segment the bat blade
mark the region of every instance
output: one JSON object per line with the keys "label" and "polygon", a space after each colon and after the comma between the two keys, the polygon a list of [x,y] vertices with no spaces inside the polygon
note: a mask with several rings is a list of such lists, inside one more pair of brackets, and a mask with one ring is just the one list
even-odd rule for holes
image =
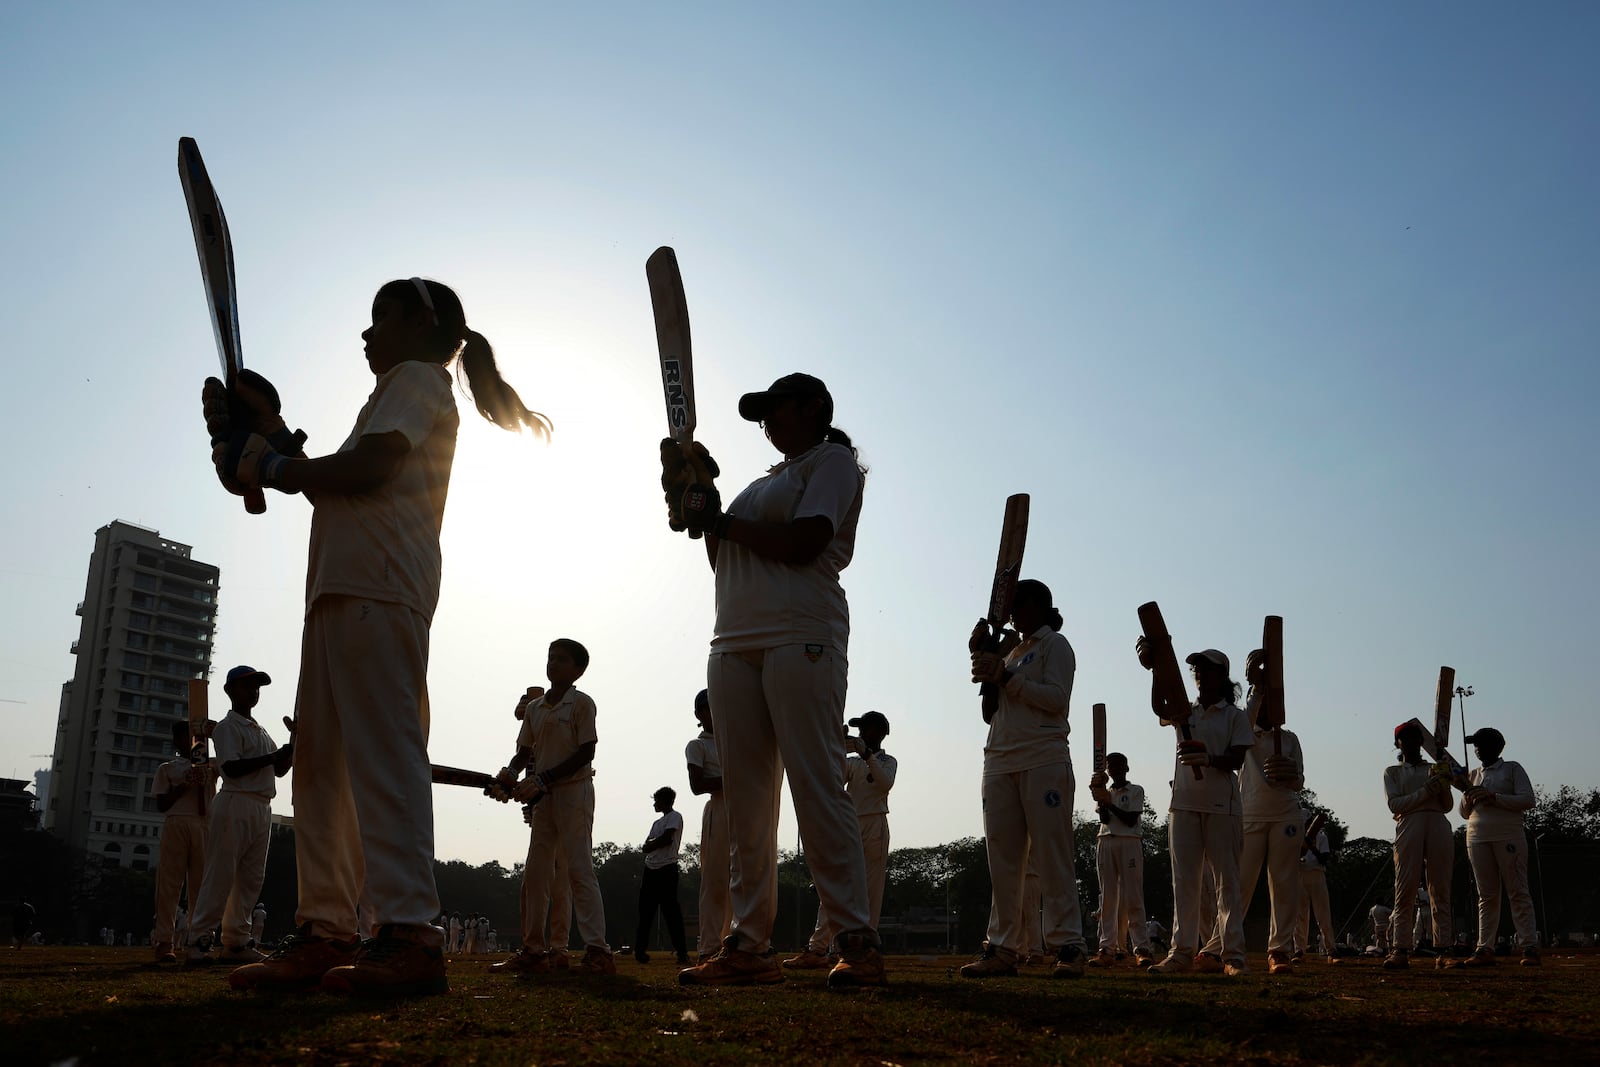
{"label": "bat blade", "polygon": [[1266,680],[1259,723],[1273,728],[1275,755],[1282,755],[1281,729],[1285,723],[1286,713],[1283,674],[1283,620],[1281,616],[1268,615],[1264,621],[1262,648],[1264,652]]}
{"label": "bat blade", "polygon": [[682,443],[692,440],[697,421],[696,417],[691,333],[683,285],[674,249],[662,245],[647,259],[646,270],[653,308],[669,435]]}
{"label": "bat blade", "polygon": [[[1191,708],[1171,639],[1157,602],[1151,601],[1140,606],[1137,611],[1142,631],[1153,659],[1152,706],[1164,724],[1179,726],[1185,740],[1192,740],[1192,733],[1189,723]],[[1192,768],[1196,780],[1203,777],[1203,770],[1197,766]]]}
{"label": "bat blade", "polygon": [[[192,227],[209,316],[214,332],[224,384],[231,395],[243,364],[232,244],[222,206],[209,177],[195,139],[186,137],[179,141],[178,169]],[[250,488],[244,494],[246,509],[251,514],[262,514],[267,508],[260,488]]]}
{"label": "bat blade", "polygon": [[1468,773],[1464,765],[1453,756],[1443,744],[1439,743],[1434,734],[1416,717],[1408,721],[1420,732],[1422,749],[1432,757],[1436,763],[1442,763],[1448,766],[1452,775],[1463,780],[1467,779]]}
{"label": "bat blade", "polygon": [[997,628],[1004,625],[1008,618],[1026,547],[1031,497],[1028,493],[1010,495],[1006,501],[997,561],[987,617],[992,626]]}
{"label": "bat blade", "polygon": [[[207,740],[208,710],[208,680],[201,678],[196,678],[188,680],[188,692],[187,696],[191,759],[196,745],[205,745]],[[206,799],[210,789],[202,788],[198,795],[198,810],[200,815],[206,815]]]}
{"label": "bat blade", "polygon": [[1306,827],[1302,839],[1302,854],[1313,848],[1318,834],[1323,830],[1327,820],[1327,814],[1323,812],[1318,812]]}
{"label": "bat blade", "polygon": [[432,782],[436,784],[459,786],[473,788],[487,789],[494,785],[496,780],[492,775],[486,773],[441,765],[433,764],[430,766]]}
{"label": "bat blade", "polygon": [[1455,684],[1455,670],[1448,666],[1441,666],[1436,687],[1434,729],[1434,738],[1438,749],[1444,749],[1449,745]]}
{"label": "bat blade", "polygon": [[1093,706],[1093,772],[1099,773],[1105,770],[1107,747],[1107,713],[1106,704],[1096,702]]}

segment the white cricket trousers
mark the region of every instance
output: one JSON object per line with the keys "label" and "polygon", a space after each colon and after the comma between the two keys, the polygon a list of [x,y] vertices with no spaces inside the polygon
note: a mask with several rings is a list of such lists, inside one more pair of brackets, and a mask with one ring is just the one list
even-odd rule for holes
{"label": "white cricket trousers", "polygon": [[1134,951],[1144,955],[1151,952],[1146,929],[1143,881],[1144,860],[1142,837],[1106,834],[1097,837],[1097,872],[1101,887],[1098,949],[1115,953],[1123,951],[1130,937]]}
{"label": "white cricket trousers", "polygon": [[1295,944],[1297,952],[1312,952],[1309,940],[1311,914],[1313,910],[1322,938],[1324,954],[1331,958],[1333,954],[1337,933],[1332,924],[1331,909],[1324,868],[1301,867],[1302,889],[1300,909],[1296,925]]}
{"label": "white cricket trousers", "polygon": [[[868,896],[872,927],[876,929],[879,921],[886,878],[886,866],[890,837],[886,812],[858,816],[862,847],[868,882]],[[827,954],[841,931],[828,920],[826,909],[819,904],[817,919],[809,944],[812,951]]]}
{"label": "white cricket trousers", "polygon": [[1069,759],[1024,771],[983,775],[981,788],[985,833],[994,904],[988,938],[990,948],[1010,962],[1031,953],[1025,931],[1023,889],[1030,860],[1039,877],[1043,943],[1047,956],[1068,945],[1084,946],[1073,852],[1072,806],[1074,779]]}
{"label": "white cricket trousers", "polygon": [[314,603],[305,620],[297,700],[293,795],[299,902],[295,924],[309,924],[312,935],[347,940],[365,932],[358,922],[358,908],[365,899],[376,925],[398,925],[443,948],[443,934],[430,924],[440,909],[433,869],[434,843],[432,782],[427,747],[430,708],[426,681],[430,630],[423,616],[401,605],[344,596],[322,596]]}
{"label": "white cricket trousers", "polygon": [[732,852],[731,875],[732,934],[739,948],[761,954],[768,952],[777,911],[777,827],[783,777],[787,775],[806,859],[822,906],[845,935],[862,934],[875,944],[860,831],[854,807],[844,788],[843,711],[847,685],[847,660],[843,652],[825,645],[797,644],[754,652],[712,653],[708,663],[708,689],[721,762]]}
{"label": "white cricket trousers", "polygon": [[173,943],[175,918],[182,889],[186,881],[191,906],[196,903],[203,882],[207,817],[195,814],[168,814],[161,832],[156,878],[155,919],[154,939],[157,945]]}
{"label": "white cricket trousers", "polygon": [[[545,932],[557,852],[565,863],[579,934],[587,948],[610,952],[606,939],[604,905],[593,865],[592,840],[595,794],[593,778],[561,783],[535,805],[522,884],[521,905],[522,943],[525,949],[539,955],[551,947],[566,949],[566,941],[553,945],[546,941]],[[553,933],[559,935],[563,923],[553,914],[549,914]]]}
{"label": "white cricket trousers", "polygon": [[572,904],[572,883],[568,861],[562,849],[558,847],[554,852],[549,882],[549,907],[547,947],[552,950],[567,951],[571,936]]}
{"label": "white cricket trousers", "polygon": [[701,878],[698,900],[698,952],[706,956],[714,955],[720,948],[723,940],[731,930],[730,897],[730,865],[728,819],[723,797],[720,792],[708,794],[702,813],[699,857]]}
{"label": "white cricket trousers", "polygon": [[1391,925],[1395,947],[1408,950],[1414,947],[1417,891],[1425,871],[1432,919],[1433,944],[1442,949],[1453,945],[1451,910],[1451,885],[1454,851],[1452,834],[1448,820],[1443,812],[1416,812],[1401,817],[1397,825],[1394,849],[1395,876],[1394,887],[1394,921]]}
{"label": "white cricket trousers", "polygon": [[[1299,916],[1302,885],[1299,861],[1303,844],[1304,818],[1297,815],[1276,820],[1245,822],[1240,867],[1240,901],[1241,922],[1254,895],[1262,867],[1266,865],[1270,905],[1268,952],[1293,952],[1294,935]],[[1221,956],[1220,924],[1216,925],[1202,951]]]}
{"label": "white cricket trousers", "polygon": [[250,939],[250,917],[264,880],[270,833],[270,801],[265,797],[224,789],[208,803],[205,868],[198,896],[189,917],[193,940],[208,934],[221,922],[221,942],[226,948],[246,946]]}
{"label": "white cricket trousers", "polygon": [[[1169,841],[1174,899],[1174,920],[1170,957],[1190,962],[1203,945],[1216,940],[1224,961],[1244,963],[1243,908],[1240,903],[1240,863],[1243,840],[1243,821],[1241,816],[1187,811],[1169,812]],[[1202,912],[1214,902],[1216,908],[1215,926],[1208,941],[1201,941]],[[1215,901],[1203,900],[1202,882],[1208,869],[1216,883]]]}
{"label": "white cricket trousers", "polygon": [[1470,843],[1467,849],[1478,893],[1478,951],[1493,950],[1499,927],[1502,892],[1509,901],[1517,945],[1522,948],[1537,947],[1538,941],[1536,917],[1529,889],[1526,837],[1522,835],[1514,840]]}

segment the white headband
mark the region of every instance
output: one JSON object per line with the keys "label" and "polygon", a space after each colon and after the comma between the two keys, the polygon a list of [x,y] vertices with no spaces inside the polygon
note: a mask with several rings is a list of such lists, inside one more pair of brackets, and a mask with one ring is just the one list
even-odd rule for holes
{"label": "white headband", "polygon": [[419,292],[424,305],[429,312],[435,327],[440,323],[433,301],[426,284],[422,278],[413,276],[409,280]]}

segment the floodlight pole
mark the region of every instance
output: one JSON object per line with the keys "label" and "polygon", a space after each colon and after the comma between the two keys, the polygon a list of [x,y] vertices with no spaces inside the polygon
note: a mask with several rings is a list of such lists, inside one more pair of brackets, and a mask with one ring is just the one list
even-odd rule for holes
{"label": "floodlight pole", "polygon": [[1463,767],[1470,770],[1469,747],[1467,743],[1468,732],[1465,717],[1465,699],[1474,695],[1473,686],[1458,686],[1455,690],[1455,695],[1459,698],[1463,746],[1464,752]]}

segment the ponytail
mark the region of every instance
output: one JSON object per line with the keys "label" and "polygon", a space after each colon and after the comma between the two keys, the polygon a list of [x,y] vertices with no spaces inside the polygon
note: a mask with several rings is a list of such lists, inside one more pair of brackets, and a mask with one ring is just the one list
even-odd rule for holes
{"label": "ponytail", "polygon": [[1048,622],[1052,630],[1057,633],[1062,631],[1064,624],[1064,620],[1062,615],[1058,609],[1051,608]]}
{"label": "ponytail", "polygon": [[503,429],[518,430],[525,427],[548,441],[553,427],[548,417],[527,407],[514,388],[501,377],[492,348],[484,336],[466,327],[464,310],[457,294],[449,287],[435,280],[415,277],[386,283],[378,292],[378,297],[395,299],[410,311],[422,310],[431,318],[432,330],[427,343],[433,361],[445,366],[459,354],[459,369],[465,373],[468,394],[483,417]]}
{"label": "ponytail", "polygon": [[868,472],[868,467],[859,463],[859,453],[848,434],[843,430],[830,423],[824,427],[822,439],[824,442],[840,444],[851,452],[852,456],[858,459],[857,466],[863,476]]}

